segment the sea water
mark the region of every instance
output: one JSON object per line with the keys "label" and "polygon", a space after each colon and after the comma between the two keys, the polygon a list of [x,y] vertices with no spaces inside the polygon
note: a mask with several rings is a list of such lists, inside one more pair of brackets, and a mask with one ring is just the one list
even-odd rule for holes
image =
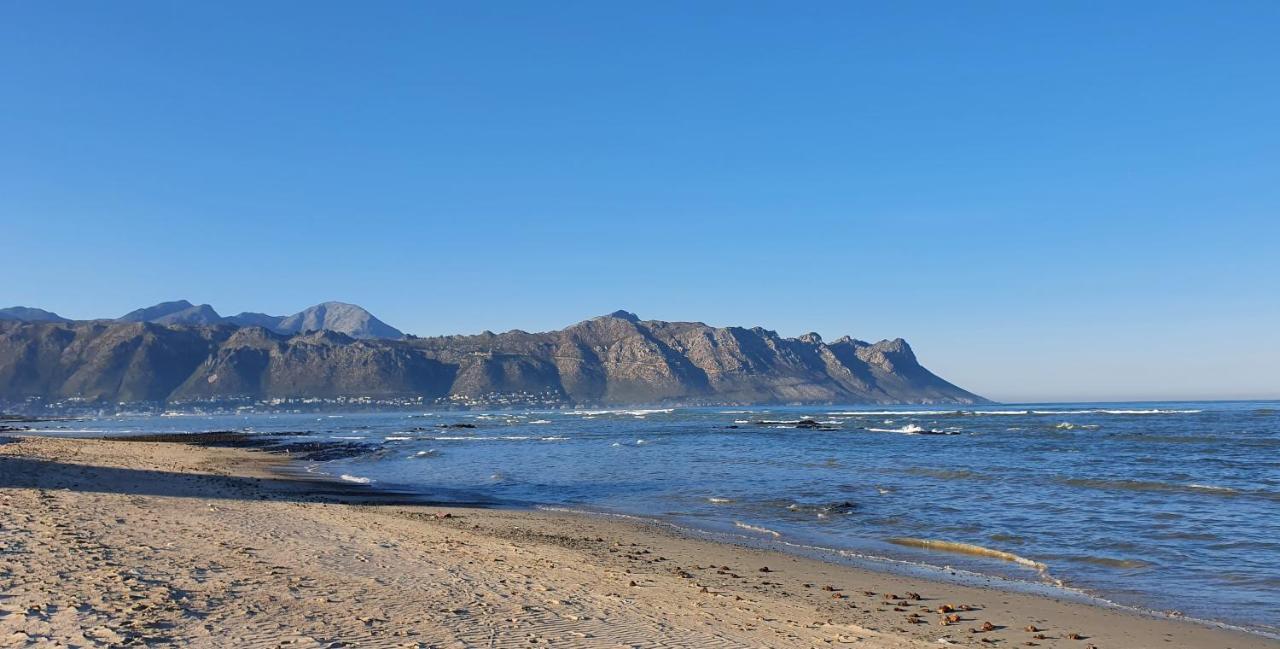
{"label": "sea water", "polygon": [[1238,625],[1267,633],[1280,632],[1280,402],[1213,402],[1207,403],[1035,404],[976,407],[787,407],[611,409],[144,416],[114,416],[35,424],[36,429],[55,434],[87,435],[228,430],[296,435],[300,439],[362,445],[363,453],[306,467],[351,482],[414,491],[436,500],[634,515],[738,540],[798,551],[821,549],[828,556],[956,574],[996,576],[1005,582],[1085,594],[1119,604]]}

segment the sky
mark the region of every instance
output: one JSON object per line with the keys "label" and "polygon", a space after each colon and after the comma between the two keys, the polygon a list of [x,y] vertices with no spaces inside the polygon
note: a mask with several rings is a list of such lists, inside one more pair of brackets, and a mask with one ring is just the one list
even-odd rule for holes
{"label": "sky", "polygon": [[0,5],[0,305],[40,306],[71,318],[111,317],[167,299],[209,303],[225,315],[250,310],[284,315],[328,299],[358,303],[395,327],[419,335],[556,328],[620,308],[647,318],[767,327],[784,334],[908,339],[925,366],[963,387],[1001,401],[1280,398],[1280,38],[1280,3],[1266,2],[558,2],[194,3],[8,2]]}

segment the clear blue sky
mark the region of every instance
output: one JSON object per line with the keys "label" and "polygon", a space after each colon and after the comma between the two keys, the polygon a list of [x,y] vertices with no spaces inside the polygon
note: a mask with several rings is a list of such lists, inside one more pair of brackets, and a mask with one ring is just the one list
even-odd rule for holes
{"label": "clear blue sky", "polygon": [[245,310],[288,313],[330,298],[362,304],[391,324],[417,334],[553,328],[622,307],[649,318],[767,326],[787,335],[906,337],[928,367],[967,388],[1000,400],[1279,397],[1280,386],[1280,2],[408,3],[6,2],[0,9],[0,236],[5,250],[0,303],[40,306],[70,317],[106,317],[170,298],[211,303],[225,315]]}

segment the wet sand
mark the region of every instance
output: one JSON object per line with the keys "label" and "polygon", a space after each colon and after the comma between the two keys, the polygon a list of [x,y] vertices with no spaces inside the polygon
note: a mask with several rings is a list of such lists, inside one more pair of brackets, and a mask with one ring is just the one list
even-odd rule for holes
{"label": "wet sand", "polygon": [[473,647],[555,646],[610,647],[1021,646],[1096,648],[1193,647],[1245,649],[1280,646],[1276,641],[1231,630],[1038,596],[896,575],[683,536],[660,525],[555,512],[493,510],[413,504],[394,494],[297,476],[281,456],[240,448],[202,447],[179,443],[9,437],[0,446],[0,646]]}

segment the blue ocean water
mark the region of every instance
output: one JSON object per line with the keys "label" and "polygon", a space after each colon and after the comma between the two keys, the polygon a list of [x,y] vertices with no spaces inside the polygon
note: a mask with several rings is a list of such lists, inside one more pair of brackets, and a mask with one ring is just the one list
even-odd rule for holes
{"label": "blue ocean water", "polygon": [[885,561],[886,566],[937,566],[1087,594],[1119,604],[1225,622],[1269,633],[1280,633],[1280,402],[1178,403],[1000,405],[973,409],[826,407],[254,414],[161,416],[110,416],[37,425],[46,433],[79,435],[240,430],[366,445],[368,453],[307,467],[348,480],[416,491],[435,498],[631,514],[796,550],[823,548],[842,551],[854,561]]}

